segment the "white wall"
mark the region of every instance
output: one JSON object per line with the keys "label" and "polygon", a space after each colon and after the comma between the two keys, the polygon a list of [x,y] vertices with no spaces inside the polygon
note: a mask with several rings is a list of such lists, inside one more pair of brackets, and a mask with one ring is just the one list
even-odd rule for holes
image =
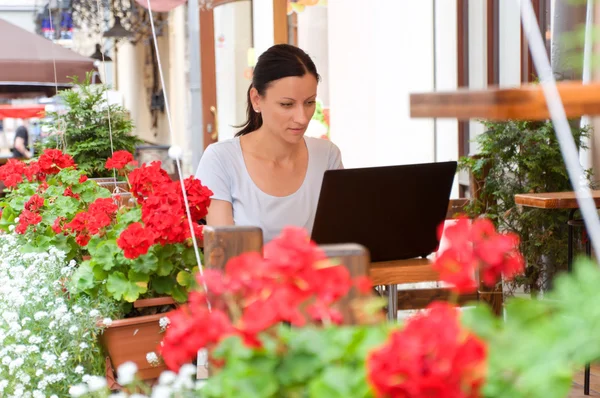
{"label": "white wall", "polygon": [[520,51],[521,41],[520,29],[521,25],[519,5],[513,1],[502,3],[499,13],[499,82],[501,87],[510,87],[519,86],[521,81],[521,55]]}
{"label": "white wall", "polygon": [[[331,138],[342,150],[346,167],[357,167],[425,162],[434,161],[433,119],[411,119],[409,115],[409,94],[416,92],[431,92],[433,88],[433,1],[412,2],[385,0],[374,1],[366,8],[363,0],[330,0],[328,13],[329,23],[329,70],[330,76]],[[445,33],[456,35],[455,31]],[[451,24],[445,27],[451,29]]]}
{"label": "white wall", "polygon": [[302,12],[298,14],[298,46],[310,55],[315,64],[322,79],[318,87],[317,97],[322,101],[325,108],[329,108],[329,91],[328,32],[328,7],[324,6],[309,6]]}
{"label": "white wall", "polygon": [[[248,67],[248,50],[251,46],[252,24],[251,1],[238,1],[214,8],[214,23],[216,70],[217,106],[219,122],[219,141],[232,138],[239,129],[234,127],[243,123],[246,118],[246,106],[247,90],[251,82],[243,73]],[[220,36],[223,40],[219,40]]]}
{"label": "white wall", "polygon": [[[469,41],[468,45],[469,57],[469,87],[472,89],[483,89],[487,88],[487,5],[485,1],[468,1],[469,27]],[[478,146],[473,140],[484,131],[484,127],[480,122],[471,119],[469,122],[470,141],[470,154],[474,154],[478,152]],[[500,8],[505,7],[503,3]]]}
{"label": "white wall", "polygon": [[272,0],[252,0],[253,14],[253,22],[254,44],[256,58],[274,44],[274,29],[273,6]]}

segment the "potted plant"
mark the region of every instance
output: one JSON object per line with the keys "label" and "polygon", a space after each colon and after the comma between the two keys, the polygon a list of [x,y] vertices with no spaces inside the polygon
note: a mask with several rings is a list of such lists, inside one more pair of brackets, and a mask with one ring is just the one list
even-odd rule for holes
{"label": "potted plant", "polygon": [[[478,156],[461,158],[459,167],[470,172],[473,180],[480,183],[474,185],[477,191],[467,210],[472,217],[483,215],[491,219],[499,229],[516,233],[522,237],[520,248],[525,258],[527,266],[525,274],[517,278],[512,285],[512,289],[522,286],[534,294],[547,287],[556,273],[567,269],[567,227],[568,211],[535,209],[520,209],[515,204],[514,195],[525,193],[567,191],[572,189],[553,126],[550,121],[520,121],[494,122],[482,121],[487,130],[476,138],[479,148]],[[583,148],[584,138],[589,136],[589,128],[573,127],[572,131],[574,140],[578,148]],[[587,170],[588,179],[592,170]]]}
{"label": "potted plant", "polygon": [[90,178],[113,177],[113,172],[104,167],[106,159],[110,157],[113,151],[123,150],[133,153],[136,145],[142,142],[137,136],[131,134],[134,126],[125,108],[116,104],[107,104],[107,92],[108,88],[104,85],[91,84],[91,73],[87,73],[85,81],[79,82],[77,77],[73,78],[75,88],[61,91],[57,94],[67,107],[66,111],[48,112],[47,116],[51,118],[50,126],[51,134],[36,145],[39,152],[49,148],[63,148],[67,154],[72,156],[79,169],[85,172]]}
{"label": "potted plant", "polygon": [[[105,331],[101,338],[110,355],[119,351],[112,348],[113,341],[120,342],[122,335],[121,331],[132,327],[140,332],[134,334],[126,332],[130,348],[139,348],[137,352],[130,352],[124,357],[115,356],[117,365],[126,360],[137,360],[140,366],[147,364],[146,357],[160,339],[159,311],[167,311],[187,299],[187,291],[194,283],[192,275],[197,264],[197,254],[192,244],[191,232],[200,240],[203,227],[198,223],[206,214],[212,192],[193,177],[180,181],[172,181],[158,161],[137,168],[132,154],[125,151],[118,151],[104,163],[107,168],[122,176],[129,184],[133,202],[125,205],[107,190],[86,179],[82,171],[77,169],[71,156],[54,149],[46,149],[39,160],[28,163],[15,160],[0,168],[0,179],[13,188],[7,202],[3,203],[2,227],[22,234],[24,246],[43,250],[53,246],[66,248],[73,258],[87,258],[79,264],[68,284],[69,293],[83,294],[94,299],[109,298],[118,304],[127,319],[115,320]],[[193,222],[189,222],[183,199],[181,183],[186,192]],[[152,298],[150,309],[147,302],[138,300]],[[156,374],[161,369],[157,368],[148,373]],[[156,297],[164,297],[158,304]]]}

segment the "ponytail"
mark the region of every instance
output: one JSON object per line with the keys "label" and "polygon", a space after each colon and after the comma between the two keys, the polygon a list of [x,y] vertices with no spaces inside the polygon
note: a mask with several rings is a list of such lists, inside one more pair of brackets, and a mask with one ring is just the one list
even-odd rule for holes
{"label": "ponytail", "polygon": [[248,89],[247,96],[247,120],[243,125],[237,126],[242,128],[235,136],[237,137],[245,135],[257,130],[262,126],[263,122],[261,113],[255,112],[251,102],[250,93],[253,86],[252,83]]}

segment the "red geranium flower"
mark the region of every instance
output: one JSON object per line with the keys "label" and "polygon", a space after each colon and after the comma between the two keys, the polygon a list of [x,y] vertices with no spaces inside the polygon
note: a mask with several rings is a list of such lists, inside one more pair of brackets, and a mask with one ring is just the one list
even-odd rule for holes
{"label": "red geranium flower", "polygon": [[120,150],[115,152],[114,152],[112,157],[107,159],[105,166],[108,169],[113,169],[120,170],[128,166],[136,166],[138,161],[135,161],[133,155],[129,152],[125,150]]}
{"label": "red geranium flower", "polygon": [[427,311],[408,320],[404,329],[392,333],[385,345],[371,353],[367,360],[368,379],[379,397],[401,398],[406,397],[455,397],[474,398],[480,396],[480,390],[485,380],[487,350],[485,344],[475,335],[460,326],[458,310],[446,303],[437,302],[430,305]]}
{"label": "red geranium flower", "polygon": [[55,149],[46,149],[39,158],[38,163],[40,171],[45,174],[55,174],[59,173],[62,169],[75,166],[75,163],[73,159],[70,155],[66,154],[59,150]]}
{"label": "red geranium flower", "polygon": [[149,229],[145,228],[139,223],[131,223],[121,234],[117,240],[117,244],[124,252],[124,256],[129,259],[134,259],[148,252],[149,248],[154,244],[154,235]]}

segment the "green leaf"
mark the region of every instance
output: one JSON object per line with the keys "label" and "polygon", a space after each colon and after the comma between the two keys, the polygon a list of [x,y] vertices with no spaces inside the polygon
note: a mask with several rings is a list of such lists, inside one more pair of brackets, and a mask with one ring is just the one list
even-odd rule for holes
{"label": "green leaf", "polygon": [[57,175],[60,181],[64,183],[65,185],[70,186],[76,185],[79,184],[79,180],[81,174],[79,170],[71,169],[63,169]]}
{"label": "green leaf", "polygon": [[118,223],[126,225],[136,222],[140,222],[141,220],[141,208],[137,207],[130,209],[125,210],[127,211],[122,212],[117,215],[117,219]]}
{"label": "green leaf", "polygon": [[[117,245],[116,240],[112,239],[107,240],[100,240],[96,245],[92,247],[88,247],[90,254],[92,258],[93,265],[99,264],[104,270],[109,271],[116,265],[115,258],[116,255],[120,250]],[[95,241],[95,243],[99,241]]]}
{"label": "green leaf", "polygon": [[358,372],[353,372],[351,369],[338,365],[337,365],[326,368],[323,373],[311,381],[309,385],[309,397],[328,397],[328,398],[357,396],[353,392],[353,382],[356,380]]}
{"label": "green leaf", "polygon": [[177,275],[176,279],[179,285],[186,287],[191,285],[193,281],[193,276],[190,272],[184,271],[180,271]]}
{"label": "green leaf", "polygon": [[156,293],[161,294],[166,294],[170,295],[177,282],[171,277],[153,277],[151,283],[151,287]]}
{"label": "green leaf", "polygon": [[118,271],[109,275],[106,286],[107,290],[117,301],[122,299],[128,302],[132,302],[138,299],[140,295],[147,291],[147,283],[148,281],[147,276],[142,276],[129,271],[129,280],[122,272]]}
{"label": "green leaf", "polygon": [[94,277],[94,273],[89,261],[83,261],[74,273],[71,279],[72,285],[79,291],[87,291],[95,287]]}
{"label": "green leaf", "polygon": [[131,266],[132,270],[138,273],[147,275],[152,273],[158,269],[158,259],[153,253],[148,253],[140,256],[132,261],[132,265]]}
{"label": "green leaf", "polygon": [[176,301],[180,303],[183,303],[187,301],[188,297],[188,293],[186,289],[180,286],[176,285],[174,285],[171,292],[171,297]]}
{"label": "green leaf", "polygon": [[282,362],[278,369],[278,375],[279,379],[284,386],[290,386],[301,383],[306,384],[318,373],[324,364],[321,360],[318,355],[304,353],[300,353],[295,355],[289,355],[283,358]]}
{"label": "green leaf", "polygon": [[57,210],[56,215],[57,216],[61,215],[70,218],[74,216],[80,209],[80,203],[77,199],[70,197],[64,196],[60,196],[56,198],[56,199],[52,207]]}

